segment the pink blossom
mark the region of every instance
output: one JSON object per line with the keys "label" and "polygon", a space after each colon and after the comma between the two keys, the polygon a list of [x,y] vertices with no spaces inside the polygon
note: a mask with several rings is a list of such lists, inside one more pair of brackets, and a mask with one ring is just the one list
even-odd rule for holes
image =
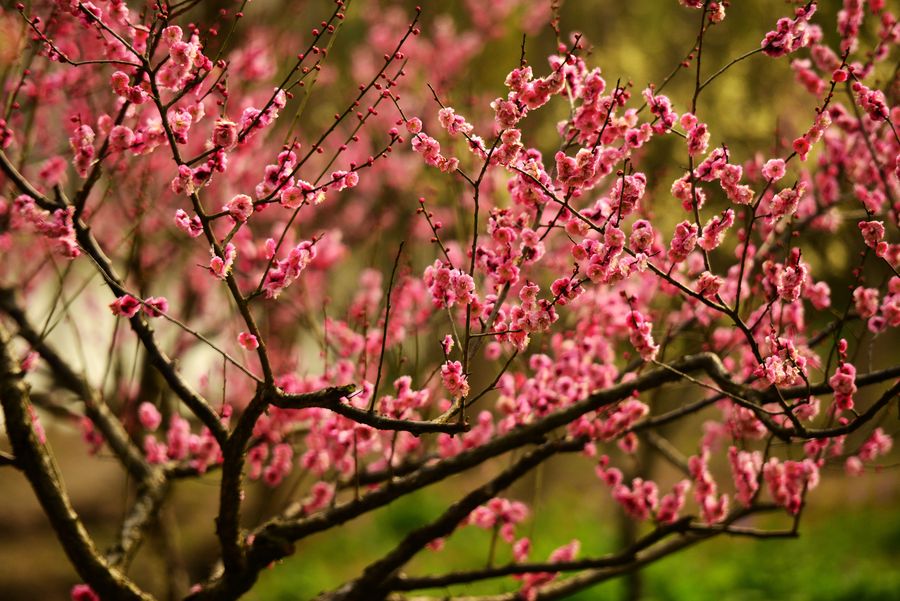
{"label": "pink blossom", "polygon": [[654,95],[652,87],[643,90],[642,95],[650,108],[650,112],[657,118],[657,122],[652,125],[653,131],[658,134],[666,132],[672,129],[678,118],[678,114],[674,112],[670,101],[668,97],[661,95]]}
{"label": "pink blossom", "polygon": [[429,290],[435,307],[451,307],[457,304],[469,305],[476,300],[474,281],[470,275],[450,267],[438,260],[432,265],[426,268],[423,277],[423,281]]}
{"label": "pink blossom", "polygon": [[770,181],[773,182],[777,181],[784,177],[786,171],[784,159],[770,159],[763,167],[762,172],[765,178]]}
{"label": "pink blossom", "polygon": [[134,132],[126,126],[120,125],[113,127],[109,135],[109,142],[112,149],[120,152],[129,149],[133,144],[135,140]]}
{"label": "pink blossom", "polygon": [[203,232],[202,224],[198,216],[194,215],[193,217],[189,216],[183,209],[177,209],[175,216],[175,222],[179,229],[183,231],[193,238],[200,236]]}
{"label": "pink blossom", "polygon": [[162,421],[162,417],[156,406],[149,402],[142,402],[138,409],[138,415],[140,423],[144,429],[151,432],[156,431]]}
{"label": "pink blossom", "polygon": [[727,209],[719,216],[715,216],[709,220],[703,228],[701,235],[697,242],[700,247],[707,251],[712,251],[720,245],[724,237],[725,232],[734,224],[734,211],[731,209]]}
{"label": "pink blossom", "polygon": [[190,425],[187,420],[177,415],[173,415],[171,418],[166,438],[167,444],[167,456],[169,459],[178,460],[186,458],[190,449]]}
{"label": "pink blossom", "polygon": [[803,181],[794,188],[786,188],[774,196],[771,202],[772,212],[772,217],[776,219],[793,215],[797,210],[799,203],[805,192],[806,186]]}
{"label": "pink blossom", "polygon": [[651,333],[652,325],[639,311],[632,310],[628,315],[626,319],[630,332],[630,339],[632,344],[639,353],[642,359],[646,361],[654,361],[659,350],[659,346],[655,344]]}
{"label": "pink blossom", "polygon": [[462,116],[457,114],[453,108],[447,107],[441,109],[438,113],[438,118],[441,125],[451,135],[457,135],[461,134],[466,135],[472,133],[473,126],[465,120]]}
{"label": "pink blossom", "polygon": [[834,391],[835,404],[841,409],[848,410],[853,409],[853,396],[857,390],[855,382],[856,372],[855,366],[850,363],[842,362],[834,374],[829,378],[828,383]]}
{"label": "pink blossom", "polygon": [[238,138],[238,125],[234,122],[221,118],[216,120],[213,132],[212,140],[214,144],[228,150],[232,148],[237,144]]}
{"label": "pink blossom", "polygon": [[188,132],[192,126],[193,118],[192,114],[188,111],[184,109],[177,109],[169,113],[167,118],[169,127],[176,141],[180,144],[186,144],[188,140]]}
{"label": "pink blossom", "polygon": [[141,304],[139,300],[130,295],[126,294],[119,297],[114,301],[109,306],[113,314],[119,316],[124,316],[130,318],[134,317],[141,308]]}
{"label": "pink blossom", "polygon": [[808,266],[800,260],[800,250],[795,247],[791,251],[788,261],[779,272],[776,281],[776,289],[781,299],[788,302],[793,302],[799,299],[802,293],[802,288],[808,277]]}
{"label": "pink blossom", "polygon": [[893,438],[878,426],[860,448],[858,455],[861,460],[865,462],[870,462],[880,456],[886,455],[891,451],[893,444]]}
{"label": "pink blossom", "polygon": [[698,226],[687,221],[683,221],[676,226],[676,230],[668,251],[668,258],[673,263],[678,263],[683,262],[694,249],[697,243]]}
{"label": "pink blossom", "polygon": [[149,434],[144,437],[143,445],[144,453],[148,462],[152,465],[157,465],[165,463],[167,460],[167,448],[165,443],[159,441],[153,436]]}
{"label": "pink blossom", "polygon": [[417,117],[413,117],[405,122],[405,126],[408,132],[414,135],[420,133],[422,129],[422,121]]}
{"label": "pink blossom", "polygon": [[222,208],[237,222],[246,222],[250,215],[253,213],[254,207],[252,199],[247,194],[237,194]]}
{"label": "pink blossom", "polygon": [[767,339],[771,354],[764,358],[764,363],[755,370],[756,375],[764,377],[772,384],[779,386],[801,385],[805,371],[807,360],[796,348],[792,340],[770,335]]}
{"label": "pink blossom", "polygon": [[760,45],[766,55],[777,58],[796,51],[810,44],[813,39],[808,23],[810,19],[816,10],[816,5],[813,1],[805,7],[796,8],[795,19],[785,18],[779,19],[776,25],[776,29],[766,34]]}
{"label": "pink blossom", "polygon": [[879,221],[860,221],[858,225],[863,237],[865,244],[876,251],[876,256],[884,256],[887,251],[888,245],[883,239],[885,234],[885,230],[883,222]]}
{"label": "pink blossom", "polygon": [[855,308],[860,317],[867,319],[874,316],[878,310],[879,300],[879,291],[875,288],[867,288],[860,286],[853,290],[853,299]]}
{"label": "pink blossom", "polygon": [[236,256],[236,250],[234,244],[228,243],[223,250],[223,255],[219,256],[214,253],[210,261],[209,268],[210,272],[216,277],[223,280],[229,275]]}
{"label": "pink blossom", "polygon": [[446,361],[441,367],[441,373],[442,381],[444,386],[453,398],[463,398],[468,396],[469,392],[469,385],[467,375],[462,372],[462,364],[458,361]]}
{"label": "pink blossom", "polygon": [[815,488],[819,480],[819,469],[815,462],[809,459],[798,461],[789,460],[782,462],[777,457],[771,457],[763,467],[763,475],[773,501],[778,505],[785,507],[790,514],[798,514],[803,502],[803,494],[808,490]]}
{"label": "pink blossom", "polygon": [[331,174],[332,182],[332,188],[337,191],[341,191],[348,188],[352,188],[358,185],[359,181],[359,174],[355,171],[336,171]]}
{"label": "pink blossom", "polygon": [[660,499],[656,516],[656,520],[661,524],[671,524],[678,520],[679,512],[684,508],[687,492],[690,488],[691,484],[689,480],[680,480],[673,488],[671,492],[665,495]]}
{"label": "pink blossom", "polygon": [[681,125],[685,128],[687,136],[688,153],[692,156],[696,156],[705,153],[708,147],[710,136],[707,125],[698,121],[692,113],[684,113],[681,118]]}
{"label": "pink blossom", "polygon": [[856,94],[856,100],[860,107],[867,112],[868,115],[872,120],[879,121],[889,120],[889,112],[887,103],[884,94],[881,90],[872,90],[857,80],[851,84],[851,88]]}
{"label": "pink blossom", "polygon": [[333,498],[335,493],[335,489],[334,485],[323,481],[319,481],[314,484],[310,490],[310,494],[302,503],[302,508],[305,515],[313,513],[327,506]]}
{"label": "pink blossom", "polygon": [[728,495],[717,496],[717,484],[708,468],[709,454],[709,448],[703,447],[699,455],[691,456],[688,461],[689,470],[694,484],[694,497],[700,507],[703,520],[709,524],[720,522],[726,517],[728,508]]}
{"label": "pink blossom", "polygon": [[634,478],[631,488],[621,483],[614,487],[612,493],[613,497],[623,508],[628,515],[638,520],[647,520],[658,505],[658,487],[653,481],[645,481],[640,478]]}
{"label": "pink blossom", "polygon": [[844,468],[847,475],[852,477],[856,477],[862,475],[865,469],[862,460],[856,456],[850,456],[845,461]]}
{"label": "pink blossom", "polygon": [[168,312],[169,308],[169,304],[167,299],[163,297],[147,297],[142,304],[142,309],[147,316],[153,318],[159,317]]}
{"label": "pink blossom", "polygon": [[78,584],[72,587],[70,594],[72,601],[100,601],[100,597],[95,593],[89,585],[85,584]]}
{"label": "pink blossom", "polygon": [[758,477],[762,467],[762,454],[758,451],[738,451],[736,447],[730,446],[728,454],[735,486],[737,490],[736,499],[746,507],[750,506],[758,487]]}
{"label": "pink blossom", "polygon": [[315,240],[301,242],[290,250],[286,258],[275,261],[269,271],[263,284],[263,288],[266,298],[277,298],[284,289],[298,279],[300,275],[317,256],[316,244]]}
{"label": "pink blossom", "polygon": [[718,293],[724,283],[722,278],[713,274],[708,271],[704,271],[698,279],[697,286],[697,292],[707,298],[714,298]]}
{"label": "pink blossom", "polygon": [[259,342],[257,337],[247,332],[240,332],[238,336],[238,341],[241,346],[245,349],[249,351],[256,350],[259,346]]}

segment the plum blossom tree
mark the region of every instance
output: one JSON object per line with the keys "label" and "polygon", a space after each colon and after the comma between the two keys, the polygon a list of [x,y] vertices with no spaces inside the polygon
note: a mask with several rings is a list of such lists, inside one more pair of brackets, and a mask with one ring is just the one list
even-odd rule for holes
{"label": "plum blossom tree", "polygon": [[[900,24],[881,0],[845,1],[835,23],[816,23],[816,2],[796,3],[749,52],[710,70],[703,42],[728,26],[726,1],[680,0],[696,17],[696,35],[668,78],[635,92],[632,83],[605,79],[582,34],[563,35],[557,3],[466,2],[474,30],[456,33],[451,23],[395,7],[370,25],[351,62],[358,88],[332,116],[307,107],[318,79],[325,79],[357,0],[337,0],[310,32],[285,34],[275,46],[292,48],[289,58],[273,54],[263,33],[246,29],[256,7],[247,0],[212,11],[197,1],[45,0],[3,7],[2,26],[23,32],[17,57],[4,66],[4,113],[0,122],[0,398],[9,447],[0,460],[25,476],[82,583],[70,591],[76,600],[155,598],[129,571],[141,542],[181,481],[206,477],[218,487],[218,510],[208,518],[219,552],[185,598],[237,599],[253,587],[263,569],[294,553],[295,545],[454,476],[471,473],[458,497],[321,600],[425,599],[416,592],[509,577],[508,592],[462,599],[560,599],[716,536],[794,537],[826,465],[843,465],[848,478],[874,468],[893,442],[882,419],[900,391],[900,365],[870,366],[864,350],[900,326],[900,115],[896,62]],[[535,556],[524,528],[530,509],[506,490],[550,459],[581,456],[584,479],[599,479],[638,534],[609,555],[566,540],[548,557]],[[767,150],[731,150],[697,103],[730,67],[745,60],[786,60],[814,111],[785,117],[799,133]],[[76,422],[91,453],[114,457],[135,487],[115,544],[102,550],[70,502],[42,423],[61,419]],[[449,104],[454,74],[515,14],[526,26],[550,22],[559,45],[553,55],[532,64],[523,39],[520,62],[510,66],[503,94],[466,114]],[[509,564],[453,567],[441,574],[408,573],[407,564],[467,527],[487,529],[508,549]],[[847,294],[830,290],[828,264],[807,259],[824,235],[842,235],[858,259]],[[275,488],[296,482],[284,505],[256,523],[247,517],[248,482]],[[532,135],[524,123],[557,105],[563,112],[551,143]],[[642,447],[673,469],[654,479],[633,460]],[[745,518],[760,513],[784,514],[785,528],[750,527]],[[661,146],[676,177],[666,179],[645,166]],[[695,80],[685,99],[663,94],[674,77]],[[692,442],[675,445],[662,432],[676,423]],[[61,321],[75,321],[81,343],[59,335]]]}

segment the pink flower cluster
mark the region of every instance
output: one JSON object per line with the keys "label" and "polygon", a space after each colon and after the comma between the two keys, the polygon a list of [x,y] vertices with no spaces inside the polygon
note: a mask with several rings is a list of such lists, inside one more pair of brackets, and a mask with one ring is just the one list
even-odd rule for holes
{"label": "pink flower cluster", "polygon": [[167,299],[163,297],[148,297],[143,302],[128,294],[119,297],[109,305],[113,314],[117,316],[123,316],[129,318],[134,317],[141,308],[148,317],[159,317],[163,314],[168,312],[169,306]]}
{"label": "pink flower cluster", "polygon": [[726,517],[728,510],[728,495],[724,494],[717,498],[717,484],[708,467],[710,452],[709,447],[704,447],[699,455],[691,456],[688,462],[689,468],[694,484],[694,496],[701,510],[701,516],[706,523],[710,524],[722,521]]}
{"label": "pink flower cluster", "polygon": [[853,400],[853,396],[857,391],[857,387],[855,383],[856,375],[856,369],[854,365],[848,362],[842,361],[833,375],[829,378],[828,382],[834,392],[834,399],[836,407],[840,410],[852,410],[854,406]]}
{"label": "pink flower cluster", "polygon": [[783,189],[772,198],[770,202],[771,213],[769,217],[770,220],[775,220],[794,215],[806,190],[806,186],[805,182],[800,182],[795,187]]}
{"label": "pink flower cluster", "polygon": [[446,157],[441,154],[441,150],[440,143],[435,139],[423,133],[413,135],[411,144],[414,151],[422,155],[426,163],[431,166],[436,167],[443,172],[451,172],[457,170],[460,161],[454,157]]}
{"label": "pink flower cluster", "polygon": [[237,194],[223,206],[223,210],[227,212],[235,222],[240,223],[246,222],[254,210],[253,200],[246,194]]}
{"label": "pink flower cluster", "polygon": [[888,243],[883,240],[885,235],[885,230],[883,221],[860,221],[858,225],[866,245],[876,251],[876,256],[884,257],[888,249]]}
{"label": "pink flower cluster", "polygon": [[30,196],[20,195],[14,199],[12,210],[13,221],[12,225],[14,229],[25,226],[47,238],[59,254],[69,259],[74,259],[82,253],[77,244],[73,221],[74,207],[70,207],[57,209],[51,213],[38,207]]}
{"label": "pink flower cluster", "polygon": [[681,117],[680,122],[686,133],[688,152],[689,156],[695,156],[704,154],[708,147],[710,136],[707,124],[701,122],[691,113],[684,113]]}
{"label": "pink flower cluster", "polygon": [[438,118],[441,125],[451,136],[462,135],[467,135],[473,132],[474,126],[466,121],[464,117],[456,113],[454,109],[450,107],[446,107],[441,109],[438,113]]}
{"label": "pink flower cluster", "polygon": [[782,268],[778,269],[775,277],[776,289],[780,298],[787,302],[794,302],[800,298],[804,284],[809,277],[807,265],[801,261],[801,253],[799,248],[795,247],[791,249],[788,260]]}
{"label": "pink flower cluster", "polygon": [[671,492],[665,495],[660,500],[658,486],[655,482],[634,477],[630,487],[624,484],[622,472],[617,468],[609,467],[609,456],[602,455],[595,470],[598,477],[611,489],[613,499],[622,506],[624,510],[630,517],[641,521],[654,517],[660,524],[667,524],[672,523],[678,519],[678,515],[684,506],[687,492],[692,484],[687,480],[682,480],[675,484]]}
{"label": "pink flower cluster", "polygon": [[202,47],[197,33],[192,34],[189,41],[185,42],[182,29],[177,26],[168,26],[163,33],[163,41],[167,46],[171,60],[164,64],[157,75],[157,79],[161,87],[175,91],[182,89],[191,77],[192,73],[195,69],[209,71],[213,68],[211,60],[202,54]]}
{"label": "pink flower cluster", "polygon": [[81,124],[75,130],[69,139],[69,143],[74,155],[74,163],[76,171],[80,177],[85,178],[88,174],[88,170],[91,165],[95,154],[95,150],[93,145],[95,134],[92,128],[85,124]]}
{"label": "pink flower cluster", "polygon": [[[379,411],[383,414],[396,419],[412,419],[419,416],[418,410],[429,405],[431,398],[431,391],[427,388],[417,390],[412,387],[412,378],[408,376],[402,376],[394,381],[395,395],[385,395],[378,400]],[[455,383],[459,386],[461,383],[458,379]]]}
{"label": "pink flower cluster", "polygon": [[873,121],[882,121],[889,120],[890,114],[884,93],[880,90],[872,90],[859,81],[854,81],[851,85],[851,89],[855,92],[858,105],[864,110]]}
{"label": "pink flower cluster", "polygon": [[736,490],[735,498],[746,507],[750,506],[759,488],[760,481],[759,477],[762,467],[763,458],[759,451],[739,451],[734,445],[728,448],[728,457]]}
{"label": "pink flower cluster", "polygon": [[452,307],[457,304],[467,305],[476,301],[474,281],[470,275],[454,268],[450,267],[445,263],[437,259],[434,264],[427,267],[424,272],[423,281],[428,288],[434,306],[439,308]]}
{"label": "pink flower cluster", "polygon": [[802,136],[794,140],[792,145],[793,149],[799,156],[801,160],[805,161],[812,146],[822,138],[825,132],[832,123],[830,112],[823,111],[818,114],[814,123],[808,131]]}
{"label": "pink flower cluster", "polygon": [[467,375],[463,373],[462,364],[458,361],[446,361],[441,367],[441,376],[443,385],[454,399],[464,398],[468,396],[469,392],[469,385]]}
{"label": "pink flower cluster", "polygon": [[[161,464],[171,461],[187,460],[188,465],[203,474],[209,467],[222,461],[222,455],[220,447],[208,428],[202,427],[200,434],[192,434],[189,421],[177,415],[172,414],[164,443],[151,433],[146,434],[144,438],[144,451],[148,462],[152,464]],[[139,418],[143,427],[149,432],[154,432],[159,426],[162,420],[157,410],[150,403],[142,403],[139,409]],[[227,420],[227,412],[222,420]]]}
{"label": "pink flower cluster", "polygon": [[528,508],[524,503],[499,497],[495,497],[486,504],[478,507],[464,520],[463,524],[471,524],[486,530],[497,528],[502,539],[511,544],[515,541],[515,527],[528,517]]}
{"label": "pink flower cluster", "polygon": [[198,215],[190,216],[182,209],[178,209],[175,214],[174,220],[177,227],[194,239],[203,233],[202,223]]}
{"label": "pink flower cluster", "polygon": [[[523,601],[536,601],[538,598],[538,587],[553,581],[559,573],[551,572],[531,572],[521,576],[523,583],[522,587],[518,593]],[[573,561],[577,555],[580,549],[580,541],[576,540],[572,540],[571,542],[556,549],[551,553],[548,559],[548,563],[557,563]]]}
{"label": "pink flower cluster", "polygon": [[755,375],[765,378],[769,383],[779,386],[787,386],[798,385],[802,383],[807,363],[806,357],[799,352],[792,340],[771,335],[767,337],[770,354],[764,358],[764,363],[755,369]]}
{"label": "pink flower cluster", "polygon": [[292,249],[286,258],[274,261],[273,265],[266,276],[263,286],[263,290],[266,298],[273,299],[278,297],[283,290],[295,281],[317,255],[315,240],[301,242]]}
{"label": "pink flower cluster", "polygon": [[572,247],[572,255],[577,260],[582,271],[595,283],[611,284],[620,281],[629,274],[625,263],[620,260],[625,248],[625,234],[617,227],[608,225],[604,233],[602,242],[592,238],[587,238],[580,244]]}
{"label": "pink flower cluster", "polygon": [[626,316],[626,321],[630,331],[630,341],[643,360],[648,361],[654,361],[659,351],[659,347],[654,341],[652,334],[652,326],[651,322],[647,320],[641,312],[633,310]]}
{"label": "pink flower cluster", "polygon": [[803,493],[816,487],[819,481],[819,469],[816,463],[808,458],[802,461],[787,460],[782,462],[776,457],[771,457],[763,467],[763,475],[772,499],[776,504],[786,508],[790,514],[797,514],[803,505]]}
{"label": "pink flower cluster", "polygon": [[892,448],[893,444],[893,440],[891,436],[884,432],[882,428],[878,426],[861,446],[857,454],[849,456],[845,461],[845,469],[848,474],[853,476],[857,476],[862,474],[864,470],[864,463],[870,463],[879,457],[888,454]]}
{"label": "pink flower cluster", "polygon": [[697,225],[686,221],[681,221],[676,227],[667,255],[670,261],[677,264],[683,262],[694,249],[697,244],[698,238],[698,229]]}
{"label": "pink flower cluster", "polygon": [[547,77],[535,79],[530,66],[525,66],[514,70],[506,77],[505,84],[510,90],[507,100],[521,107],[519,112],[524,116],[526,110],[533,110],[547,103],[552,96],[560,92],[565,84],[565,80],[561,68],[556,68]]}
{"label": "pink flower cluster", "polygon": [[664,133],[672,129],[678,119],[678,115],[673,109],[670,99],[666,96],[662,95],[654,95],[654,91],[651,86],[642,91],[645,100],[650,108],[650,113],[656,117],[656,122],[651,125],[653,132],[659,134]]}
{"label": "pink flower cluster", "polygon": [[236,248],[234,244],[229,242],[222,251],[222,255],[220,256],[211,250],[212,257],[209,264],[209,270],[217,279],[225,280],[230,273],[236,256]]}
{"label": "pink flower cluster", "polygon": [[535,284],[529,282],[522,287],[519,293],[521,304],[513,306],[510,310],[508,320],[509,329],[517,332],[511,335],[511,340],[520,348],[524,348],[528,340],[527,334],[547,331],[553,323],[559,319],[552,302],[545,299],[538,299],[539,287]]}
{"label": "pink flower cluster", "polygon": [[718,247],[722,242],[727,231],[734,223],[734,219],[735,215],[733,209],[728,208],[720,215],[715,216],[710,219],[703,228],[697,243],[701,248],[707,251],[711,251]]}
{"label": "pink flower cluster", "polygon": [[821,38],[821,33],[818,29],[814,29],[809,26],[809,21],[815,12],[817,7],[815,2],[811,2],[803,7],[798,7],[795,11],[795,18],[791,19],[786,17],[779,19],[776,24],[776,29],[766,34],[760,45],[766,55],[775,58],[792,53],[817,41]]}

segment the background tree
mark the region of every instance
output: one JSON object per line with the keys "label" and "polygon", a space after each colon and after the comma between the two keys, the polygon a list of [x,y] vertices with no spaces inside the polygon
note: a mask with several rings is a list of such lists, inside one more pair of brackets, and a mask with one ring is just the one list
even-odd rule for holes
{"label": "background tree", "polygon": [[[0,392],[9,447],[1,462],[25,477],[82,583],[70,591],[75,599],[234,599],[253,589],[263,569],[295,553],[317,553],[305,542],[452,480],[452,499],[388,542],[353,575],[318,595],[319,599],[559,599],[642,568],[687,547],[724,534],[757,538],[794,538],[823,470],[835,465],[852,477],[882,464],[893,443],[886,412],[900,390],[900,367],[890,349],[900,322],[900,244],[896,244],[900,187],[896,52],[900,26],[881,1],[849,2],[823,16],[814,2],[794,3],[740,54],[715,54],[716,40],[742,23],[725,3],[696,0],[670,5],[688,24],[672,33],[683,45],[666,74],[649,85],[601,72],[604,52],[571,26],[559,3],[464,3],[469,30],[456,30],[451,15],[359,0],[307,7],[305,32],[274,21],[294,4],[86,1],[3,4],[5,111],[0,127],[2,286],[0,293]],[[577,488],[599,481],[623,516],[620,545],[610,551],[540,533],[556,550],[537,552],[521,482],[552,461]],[[115,534],[91,532],[71,501],[43,424],[77,424],[92,455],[115,460],[127,482],[126,509]],[[751,62],[783,76],[757,79],[749,98],[765,98],[767,86],[789,98],[774,127],[747,131],[754,110],[729,101],[724,80]],[[192,480],[204,483],[213,508],[191,518],[214,539],[186,570],[171,508]],[[474,527],[491,533],[484,555],[426,571],[413,564]],[[511,46],[511,64],[488,64],[489,91],[461,92],[493,48]],[[155,552],[138,552],[147,537],[156,540],[169,577],[162,584],[141,567]],[[836,235],[843,239],[844,259],[827,256]],[[775,514],[782,524],[759,521],[757,514]]]}

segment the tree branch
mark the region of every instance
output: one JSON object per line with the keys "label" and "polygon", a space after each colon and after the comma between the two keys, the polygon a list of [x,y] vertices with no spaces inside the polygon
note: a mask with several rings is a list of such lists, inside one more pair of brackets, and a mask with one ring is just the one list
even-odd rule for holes
{"label": "tree branch", "polygon": [[388,554],[365,568],[361,577],[319,598],[330,601],[363,601],[381,597],[392,589],[390,575],[405,564],[431,541],[450,534],[476,508],[489,500],[544,461],[557,453],[578,451],[584,447],[584,439],[564,439],[543,444],[525,455],[490,481],[474,490],[452,505],[435,521],[410,533]]}
{"label": "tree branch", "polygon": [[32,418],[29,412],[29,392],[21,371],[9,351],[10,337],[6,329],[0,323],[0,400],[4,413],[6,429],[17,462],[31,485],[63,548],[79,575],[103,598],[129,600],[151,601],[152,597],[142,591],[122,573],[108,564],[100,555],[88,533],[71,504],[58,475],[58,469],[49,446],[39,442],[32,428]]}

